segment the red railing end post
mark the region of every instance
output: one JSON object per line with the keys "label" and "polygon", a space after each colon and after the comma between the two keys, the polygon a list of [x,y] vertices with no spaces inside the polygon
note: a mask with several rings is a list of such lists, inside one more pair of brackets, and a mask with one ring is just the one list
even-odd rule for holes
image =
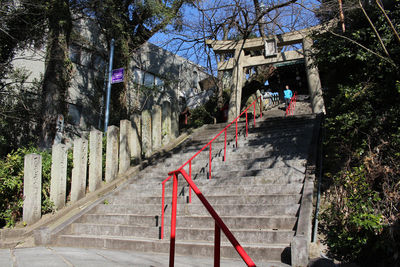
{"label": "red railing end post", "polygon": [[169,266],[172,267],[174,266],[175,247],[176,229],[176,224],[177,208],[177,204],[178,184],[178,172],[174,172],[173,175],[173,185],[172,200],[171,221],[171,230],[170,237],[171,235],[170,242],[170,251]]}

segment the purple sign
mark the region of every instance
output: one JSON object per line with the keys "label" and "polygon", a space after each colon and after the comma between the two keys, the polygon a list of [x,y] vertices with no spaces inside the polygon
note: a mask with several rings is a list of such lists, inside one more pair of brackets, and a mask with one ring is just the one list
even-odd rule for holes
{"label": "purple sign", "polygon": [[124,78],[124,68],[122,68],[118,69],[112,70],[112,74],[111,83],[112,84],[123,82]]}

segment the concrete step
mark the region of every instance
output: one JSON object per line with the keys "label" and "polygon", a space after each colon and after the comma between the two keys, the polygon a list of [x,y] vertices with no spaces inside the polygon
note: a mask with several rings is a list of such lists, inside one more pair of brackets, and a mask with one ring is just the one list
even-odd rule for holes
{"label": "concrete step", "polygon": [[[284,204],[260,204],[262,205],[254,204],[217,204],[212,206],[219,216],[250,216],[256,214],[260,216],[279,215],[296,215],[298,210],[299,204],[286,205]],[[139,214],[152,215],[156,216],[161,214],[161,204],[143,204],[132,206],[124,205],[102,204],[95,207],[91,212],[93,214]],[[209,214],[205,207],[201,204],[177,204],[177,214],[182,215],[207,215]],[[170,204],[165,209],[166,212],[170,211]]]}
{"label": "concrete step", "polygon": [[[299,176],[304,175],[305,170],[305,166],[298,166],[290,168],[290,166],[286,166],[273,168],[256,168],[248,170],[244,168],[241,170],[230,170],[228,165],[224,171],[214,171],[211,168],[211,178],[222,178],[229,177],[232,179],[247,177],[256,176],[272,177],[295,176]],[[202,178],[209,179],[209,167],[205,167],[201,172],[192,173],[192,179],[198,179]],[[154,171],[146,174],[146,178],[157,178],[168,177],[168,173]]]}
{"label": "concrete step", "polygon": [[[159,238],[160,229],[157,227],[148,227],[134,226],[107,224],[73,223],[71,233],[75,235],[112,236],[150,238]],[[238,241],[243,243],[249,240],[254,244],[257,243],[267,243],[272,244],[277,243],[290,245],[294,235],[294,231],[290,230],[272,230],[250,229],[230,229],[230,230]],[[202,228],[201,224],[198,228],[188,228],[176,227],[176,239],[183,241],[203,241],[214,242],[214,227],[210,228]],[[164,230],[164,236],[170,236],[170,228],[166,227]],[[221,240],[223,242],[230,242],[223,234]]]}
{"label": "concrete step", "polygon": [[[246,134],[246,129],[242,128],[238,129],[238,139],[256,139],[261,137],[270,138],[277,138],[277,139],[288,136],[293,136],[297,134],[302,134],[310,128],[310,126],[300,127],[293,127],[277,128],[273,129],[269,128],[255,128],[251,125],[247,131],[247,137]],[[225,138],[225,134],[224,132],[217,136],[217,131],[212,134],[205,134],[194,137],[188,140],[188,145],[194,145],[207,144],[210,140],[215,139],[212,143],[223,143]],[[227,131],[227,140],[236,140],[236,131],[233,127],[233,129]]]}
{"label": "concrete step", "polygon": [[[202,192],[208,196],[213,196],[222,194],[227,195],[231,194],[234,195],[252,195],[275,194],[299,194],[302,189],[302,183],[292,184],[271,184],[267,186],[241,185],[229,185],[229,184],[222,186],[209,186],[207,184],[197,185],[201,192]],[[125,190],[120,191],[119,193],[115,195],[116,197],[120,195],[123,197],[135,197],[160,196],[162,192],[161,187],[154,191],[152,190],[148,190],[148,187],[141,185],[132,184],[127,186]],[[171,190],[166,190],[165,193],[166,196],[172,196]],[[169,182],[166,187],[168,189],[172,188]]]}
{"label": "concrete step", "polygon": [[[252,145],[258,145],[257,141],[261,141],[263,143],[274,143],[279,144],[286,143],[290,143],[296,138],[309,134],[310,130],[305,131],[304,129],[293,129],[292,131],[271,133],[258,133],[254,134],[250,133],[246,138],[243,134],[238,137],[238,145],[242,147],[249,144]],[[208,138],[202,141],[194,140],[187,140],[184,147],[178,151],[180,153],[175,155],[179,157],[187,155],[185,154],[196,153],[200,149],[204,147],[212,138]],[[219,136],[212,144],[213,149],[219,149],[223,148],[224,144],[224,136]],[[235,143],[235,136],[227,136],[227,141],[228,147],[234,147]],[[208,150],[208,146],[207,148],[204,150]]]}
{"label": "concrete step", "polygon": [[[286,204],[295,204],[299,203],[300,198],[301,194],[284,194],[262,195],[216,195],[208,195],[206,191],[202,194],[207,197],[208,202],[212,205],[217,204]],[[119,204],[127,205],[148,204],[160,204],[161,206],[162,201],[161,194],[160,196],[142,197],[126,197],[116,196],[107,198],[110,204],[118,205]],[[200,200],[196,197],[192,196],[192,204],[201,204]],[[169,204],[172,203],[172,198],[172,196],[165,197],[165,204]],[[186,198],[178,197],[178,203],[183,204],[187,202]]]}
{"label": "concrete step", "polygon": [[[217,159],[212,160],[211,164],[212,172],[216,172],[228,170],[233,171],[252,170],[256,170],[272,168],[282,168],[286,167],[301,168],[305,167],[306,163],[306,159],[284,159],[274,158],[270,158],[262,159],[252,159],[240,160],[230,159],[224,162],[224,161]],[[209,162],[200,162],[196,161],[195,160],[196,164],[192,164],[192,174],[199,172],[209,171]],[[152,174],[161,176],[176,168],[176,164],[175,166],[171,164],[170,166],[162,166],[151,171]],[[189,175],[189,167],[187,164],[184,168]]]}
{"label": "concrete step", "polygon": [[[298,140],[302,141],[312,132],[312,128],[309,129],[311,130],[298,132],[277,133],[276,135],[269,136],[271,135],[260,134],[256,135],[254,134],[250,134],[246,137],[241,135],[238,139],[238,147],[249,146],[258,146],[272,143],[277,146],[278,145],[292,144]],[[207,140],[203,142],[199,142],[189,141],[187,145],[184,149],[180,151],[180,154],[195,153],[206,145],[211,140]],[[212,149],[219,149],[223,148],[225,143],[223,138],[218,138],[212,142]],[[236,141],[234,136],[231,138],[227,138],[227,147],[232,148],[236,147]],[[208,150],[209,145],[206,146],[205,150]]]}
{"label": "concrete step", "polygon": [[[99,236],[82,235],[78,236],[72,235],[62,235],[58,237],[57,244],[63,246],[86,247],[91,247],[124,250],[132,250],[142,252],[146,252],[169,253],[170,241],[166,240],[150,239],[127,237]],[[241,244],[243,248],[254,261],[280,261],[284,258],[290,258],[290,252],[287,252],[289,248],[286,244],[274,244],[270,245],[266,244],[255,244],[247,243],[245,244]],[[209,242],[193,242],[176,240],[175,247],[175,253],[178,255],[182,255],[203,256],[208,257],[214,253],[214,244]],[[239,259],[240,257],[230,243],[221,243],[221,257]]]}
{"label": "concrete step", "polygon": [[[294,171],[286,170],[284,173],[281,169],[279,172],[275,170],[268,175],[260,175],[236,177],[230,177],[228,176],[220,177],[213,175],[211,180],[202,175],[193,175],[192,179],[197,186],[209,186],[240,185],[257,186],[255,185],[264,186],[268,186],[272,184],[277,184],[281,185],[286,184],[296,184],[303,183],[304,179],[304,174],[301,173],[301,171]],[[142,192],[146,192],[150,190],[155,190],[157,194],[161,194],[162,190],[161,182],[168,177],[167,175],[160,177],[143,177],[137,181],[136,186],[138,186],[138,190],[142,190]],[[179,176],[178,183],[179,193],[182,187],[186,187],[187,183],[182,176]],[[172,179],[166,182],[166,193],[172,186]],[[279,176],[275,176],[272,174],[280,174]]]}
{"label": "concrete step", "polygon": [[[268,144],[264,144],[250,150],[249,147],[239,144],[239,148],[233,148],[229,147],[226,152],[227,162],[233,161],[245,160],[249,161],[259,159],[264,160],[271,157],[280,158],[288,160],[302,158],[304,159],[309,149],[296,146],[297,145],[285,145],[280,147],[278,143]],[[160,164],[166,168],[178,168],[193,156],[195,155],[195,152],[187,154],[183,154],[178,157],[171,157],[167,159]],[[192,162],[193,167],[208,163],[209,159],[209,151],[208,148],[197,155]],[[224,149],[217,150],[213,148],[212,151],[212,160],[216,162],[223,162]]]}
{"label": "concrete step", "polygon": [[[297,219],[295,216],[280,216],[273,215],[269,216],[222,216],[221,218],[228,227],[234,229],[268,229],[272,230],[277,229],[285,229],[290,230],[294,229]],[[79,223],[96,223],[100,222],[104,224],[108,224],[136,226],[157,227],[161,225],[161,220],[159,216],[145,215],[117,214],[86,214],[77,221]],[[200,227],[211,228],[215,225],[214,220],[210,215],[198,216],[183,216],[177,215],[177,227]],[[170,213],[165,213],[164,224],[165,227],[169,227],[171,220]]]}

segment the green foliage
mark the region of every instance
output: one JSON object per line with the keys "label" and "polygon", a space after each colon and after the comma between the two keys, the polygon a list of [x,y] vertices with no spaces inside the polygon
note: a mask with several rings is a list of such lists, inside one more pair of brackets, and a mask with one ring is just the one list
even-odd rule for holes
{"label": "green foliage", "polygon": [[359,255],[371,237],[381,232],[383,228],[382,221],[382,216],[376,208],[380,201],[378,193],[373,191],[366,180],[366,173],[363,167],[358,167],[334,177],[334,192],[342,192],[338,196],[337,200],[332,202],[330,206],[322,213],[323,225],[323,231],[326,235],[329,241],[330,247],[330,252],[336,255],[343,260],[353,260],[354,255]]}
{"label": "green foliage", "polygon": [[39,152],[36,148],[30,147],[28,148],[20,148],[8,154],[5,159],[0,161],[0,226],[13,227],[22,216],[23,196],[24,156],[28,154],[35,153],[42,155],[42,214],[50,212],[53,210],[53,203],[49,200],[50,183],[51,161],[51,154],[47,152]]}
{"label": "green foliage", "polygon": [[[325,196],[329,205],[323,210],[321,227],[326,236],[326,240],[333,257],[343,260],[355,261],[364,266],[377,266],[382,263],[388,266],[396,266],[395,251],[399,251],[400,237],[399,223],[400,211],[400,169],[398,165],[400,158],[400,114],[399,108],[400,98],[399,82],[400,78],[400,49],[396,37],[375,3],[366,7],[367,12],[382,38],[390,57],[386,56],[376,35],[360,9],[353,9],[345,15],[348,21],[345,34],[338,29],[331,29],[336,34],[328,33],[321,34],[315,37],[315,47],[318,51],[316,59],[327,90],[324,97],[327,108],[325,124],[326,135],[324,147],[325,154],[324,169],[324,187],[328,189]],[[400,17],[399,7],[386,11],[394,25],[398,28]]]}

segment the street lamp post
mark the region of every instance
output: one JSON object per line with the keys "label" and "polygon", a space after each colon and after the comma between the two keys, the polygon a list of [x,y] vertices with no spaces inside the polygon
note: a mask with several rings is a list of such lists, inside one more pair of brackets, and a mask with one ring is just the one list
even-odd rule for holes
{"label": "street lamp post", "polygon": [[107,132],[107,130],[109,119],[109,111],[110,99],[111,89],[112,71],[113,60],[114,50],[114,39],[111,40],[110,51],[109,65],[108,78],[108,82],[107,91],[106,104],[105,119],[104,128],[104,132]]}

